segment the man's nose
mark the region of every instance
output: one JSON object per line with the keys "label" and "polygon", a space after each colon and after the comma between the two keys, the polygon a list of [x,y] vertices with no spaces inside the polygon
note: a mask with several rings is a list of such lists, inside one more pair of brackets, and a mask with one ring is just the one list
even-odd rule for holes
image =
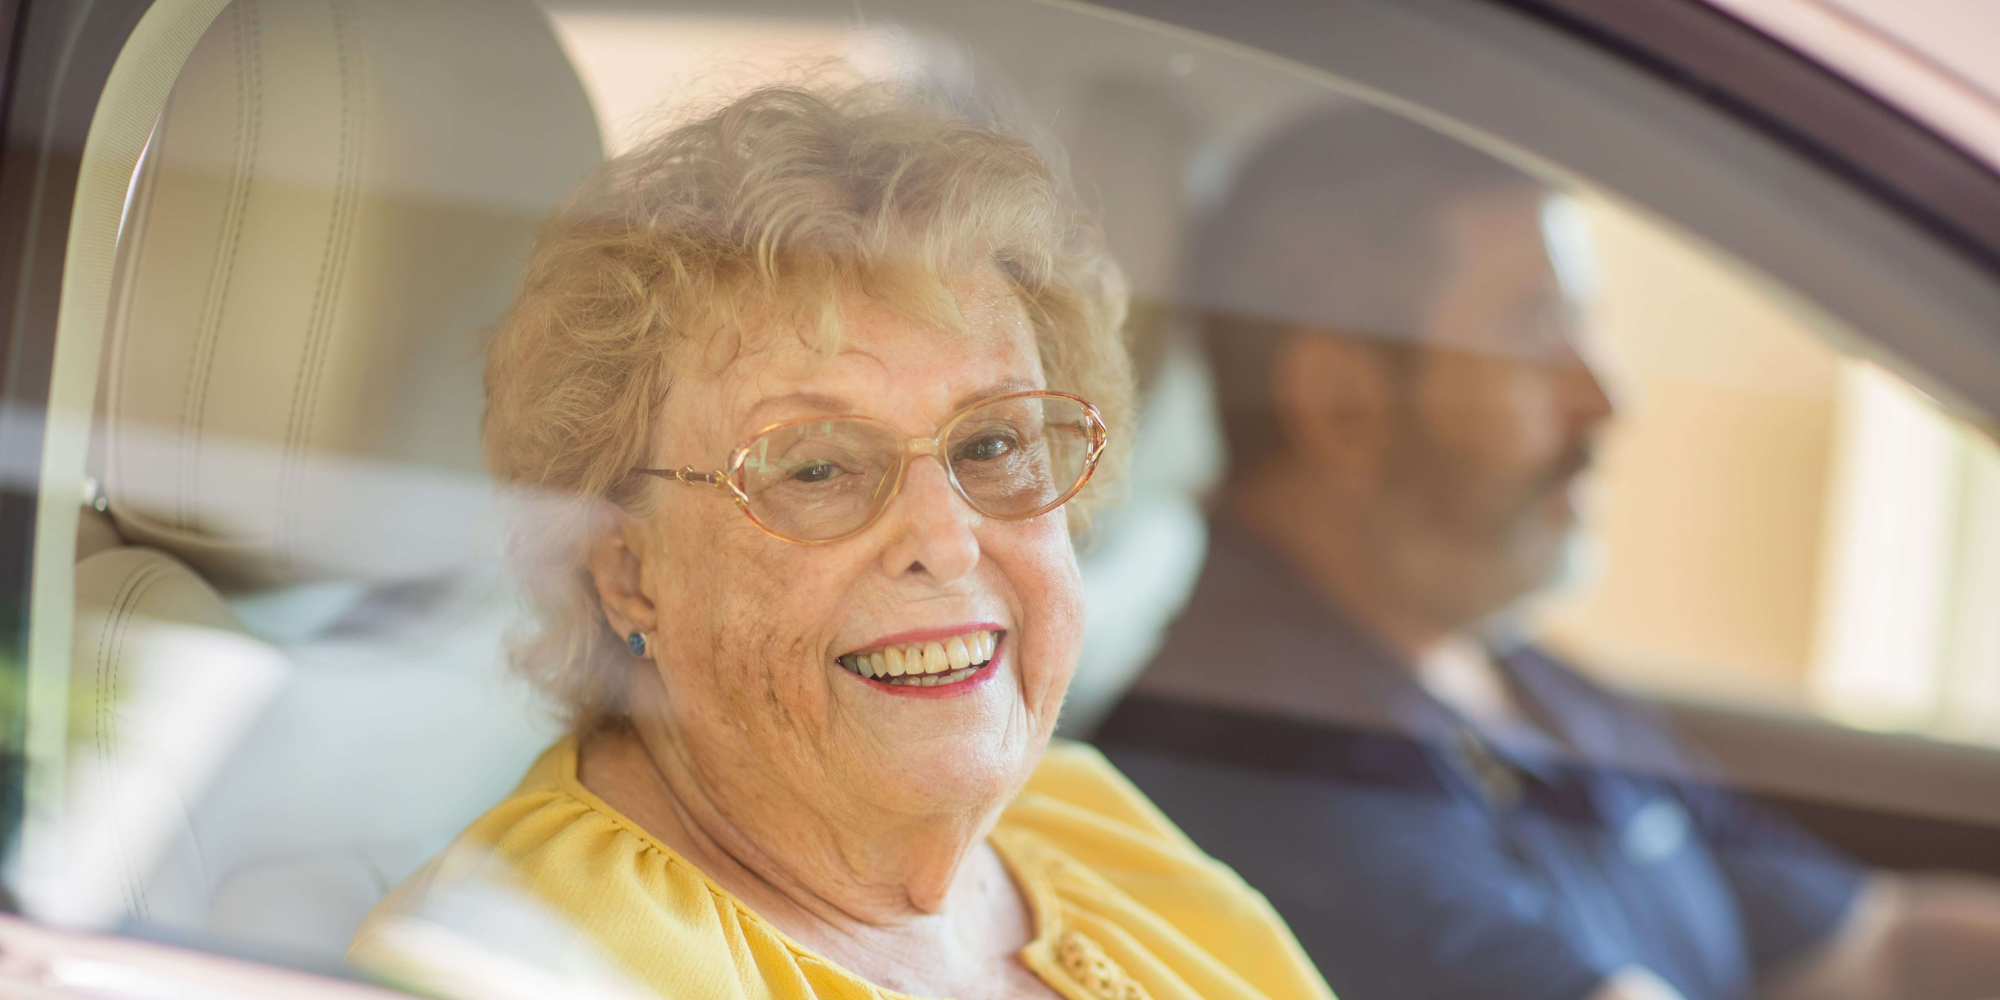
{"label": "man's nose", "polygon": [[1607,387],[1605,379],[1586,356],[1572,348],[1561,369],[1563,392],[1572,424],[1582,430],[1590,430],[1606,422],[1615,416],[1617,408],[1611,390]]}
{"label": "man's nose", "polygon": [[887,514],[894,537],[883,553],[885,571],[893,577],[919,573],[938,583],[949,583],[969,573],[981,558],[976,528],[983,516],[971,508],[952,487],[942,464],[927,457],[912,461],[901,490]]}
{"label": "man's nose", "polygon": [[1577,367],[1575,376],[1578,383],[1575,390],[1577,421],[1581,426],[1593,428],[1608,421],[1616,415],[1617,407],[1601,376],[1587,364],[1582,364]]}

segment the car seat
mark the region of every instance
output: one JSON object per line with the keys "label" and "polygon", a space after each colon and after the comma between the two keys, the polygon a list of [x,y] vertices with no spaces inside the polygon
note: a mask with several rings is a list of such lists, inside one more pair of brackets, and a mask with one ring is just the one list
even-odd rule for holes
{"label": "car seat", "polygon": [[234,0],[197,43],[159,119],[128,198],[104,353],[92,465],[97,483],[79,540],[64,878],[34,909],[49,919],[156,929],[313,961],[338,958],[359,918],[393,885],[510,787],[556,727],[502,664],[500,639],[514,604],[499,567],[496,495],[480,469],[481,335],[503,312],[540,220],[603,156],[591,104],[542,12],[523,0]]}

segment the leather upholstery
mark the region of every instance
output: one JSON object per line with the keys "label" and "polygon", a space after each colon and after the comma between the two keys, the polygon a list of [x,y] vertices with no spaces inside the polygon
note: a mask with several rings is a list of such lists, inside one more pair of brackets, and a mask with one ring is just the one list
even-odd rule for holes
{"label": "leather upholstery", "polygon": [[122,284],[107,339],[105,494],[124,537],[177,554],[210,578],[235,587],[324,577],[389,581],[447,573],[472,558],[483,499],[476,435],[481,403],[478,333],[503,310],[536,223],[601,154],[591,108],[541,14],[525,3],[476,0],[237,0],[202,38],[177,82],[144,161],[121,243]]}
{"label": "leather upholstery", "polygon": [[59,919],[96,923],[116,913],[144,920],[152,916],[147,881],[163,846],[188,842],[191,824],[184,791],[206,787],[283,682],[291,666],[281,651],[250,636],[211,586],[170,555],[135,547],[115,547],[87,557],[77,564],[78,612],[74,628],[72,742],[74,753],[67,894]]}
{"label": "leather upholstery", "polygon": [[525,0],[234,0],[199,42],[176,83],[142,164],[124,222],[100,394],[103,490],[115,532],[88,510],[77,572],[74,726],[71,879],[62,917],[99,922],[137,920],[333,960],[367,906],[510,786],[550,734],[524,687],[502,674],[498,643],[513,607],[494,567],[493,495],[480,469],[481,334],[503,311],[540,219],[603,155],[593,110],[543,14]]}

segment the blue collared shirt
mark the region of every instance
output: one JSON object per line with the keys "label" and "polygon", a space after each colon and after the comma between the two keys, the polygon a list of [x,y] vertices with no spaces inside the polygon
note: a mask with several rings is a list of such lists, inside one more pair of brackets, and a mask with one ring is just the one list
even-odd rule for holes
{"label": "blue collared shirt", "polygon": [[1850,907],[1864,872],[1775,815],[1721,786],[1655,714],[1594,684],[1533,646],[1495,655],[1533,726],[1479,729],[1427,694],[1402,662],[1323,605],[1277,560],[1226,528],[1217,528],[1201,581],[1154,663],[1101,729],[1097,740],[1116,764],[1201,845],[1269,896],[1343,1000],[1477,996],[1497,1000],[1581,1000],[1626,965],[1650,968],[1692,1000],[1750,1000],[1756,977],[1828,938]]}

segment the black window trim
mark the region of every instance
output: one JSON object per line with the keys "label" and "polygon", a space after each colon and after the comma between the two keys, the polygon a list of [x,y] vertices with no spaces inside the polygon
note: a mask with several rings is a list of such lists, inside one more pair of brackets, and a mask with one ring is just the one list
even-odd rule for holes
{"label": "black window trim", "polygon": [[1785,42],[1706,3],[1669,0],[1497,0],[1619,56],[1753,126],[1921,223],[1939,238],[2000,275],[2000,172],[1909,115]]}

